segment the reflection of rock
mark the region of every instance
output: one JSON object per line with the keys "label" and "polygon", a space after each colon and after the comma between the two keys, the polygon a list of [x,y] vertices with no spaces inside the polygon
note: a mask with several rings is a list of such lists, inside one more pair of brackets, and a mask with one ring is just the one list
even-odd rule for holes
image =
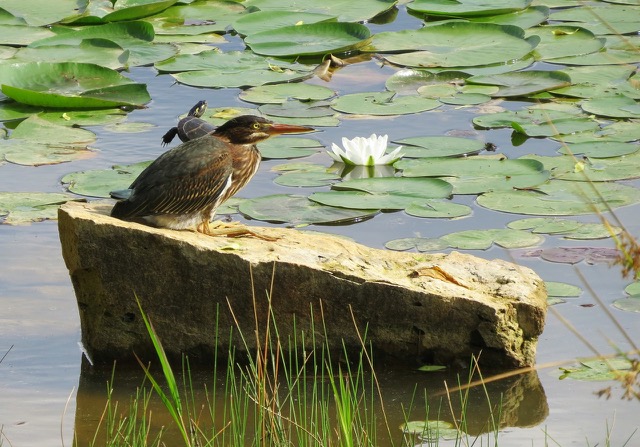
{"label": "reflection of rock", "polygon": [[[482,352],[481,362],[502,368],[531,365],[534,361],[537,338],[542,331],[546,312],[546,296],[542,280],[529,269],[499,260],[487,261],[470,255],[402,253],[373,249],[330,235],[303,233],[290,229],[256,228],[259,232],[278,238],[275,243],[253,238],[232,239],[153,228],[108,217],[110,205],[69,203],[59,210],[59,227],[64,259],[72,277],[80,313],[83,343],[94,360],[131,359],[133,352],[146,359],[155,357],[135,301],[138,296],[170,356],[188,353],[192,361],[212,359],[217,346],[224,353],[230,344],[245,349],[238,336],[230,340],[229,331],[237,323],[251,348],[255,345],[255,315],[262,330],[270,309],[266,291],[273,290],[272,309],[282,340],[304,331],[306,341],[327,342],[334,349],[361,347],[350,312],[376,350],[404,361],[468,362],[469,354]],[[252,298],[252,285],[255,292],[255,310]]]}

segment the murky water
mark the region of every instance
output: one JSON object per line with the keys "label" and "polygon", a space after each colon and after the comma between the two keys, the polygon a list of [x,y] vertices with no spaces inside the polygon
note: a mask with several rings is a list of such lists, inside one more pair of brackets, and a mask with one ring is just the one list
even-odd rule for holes
{"label": "murky water", "polygon": [[[0,444],[18,447],[71,445],[76,426],[79,444],[84,446],[91,437],[104,406],[106,382],[111,373],[81,369],[79,321],[74,295],[60,252],[56,222],[46,222],[20,227],[0,226],[0,356],[7,354],[0,364]],[[611,384],[559,380],[556,366],[529,375],[489,386],[495,402],[503,392],[506,403],[500,446],[544,445],[556,442],[561,446],[603,444],[610,426],[612,445],[620,445],[639,427],[638,402],[621,401],[615,383],[611,400],[600,399],[592,393]],[[158,127],[141,134],[117,134],[93,127],[99,138],[95,146],[100,150],[95,158],[66,164],[34,168],[7,164],[0,167],[0,191],[61,191],[60,177],[75,170],[104,168],[153,158],[161,153],[160,136],[197,101],[205,98],[211,106],[249,106],[237,99],[237,90],[203,90],[175,84],[169,76],[157,76],[152,68],[140,68],[129,74],[134,80],[147,83],[153,100],[147,109],[131,112],[128,120],[154,123]],[[444,107],[434,111],[402,117],[370,120],[345,119],[339,128],[326,128],[313,136],[328,146],[346,136],[368,135],[374,131],[395,138],[444,134],[450,131],[477,132],[478,137],[495,144],[511,158],[527,153],[552,154],[556,143],[532,139],[517,148],[511,147],[509,130],[474,131],[471,121],[475,109]],[[345,235],[369,246],[381,247],[390,239],[417,235],[434,236],[465,229],[500,228],[516,217],[475,207],[473,218],[445,221],[412,218],[400,212],[382,214],[358,225],[314,227],[319,230]],[[630,347],[587,291],[583,296],[553,308],[566,318],[602,353],[613,353],[612,344],[626,351]],[[411,398],[416,384],[434,395],[441,391],[443,377],[386,368],[378,363],[391,427],[396,429],[403,420],[401,409]],[[592,355],[591,351],[568,330],[553,313],[549,313],[546,327],[538,346],[538,365]],[[335,75],[330,86],[341,93],[383,89],[384,80],[394,70],[368,62],[344,68]],[[487,259],[499,258],[513,260],[536,270],[545,280],[570,282],[582,286],[574,267],[521,257],[498,248],[472,253]],[[606,306],[622,295],[626,284],[615,267],[581,264],[577,266]],[[269,169],[282,161],[264,161],[258,176],[240,193],[244,198],[291,191],[272,182],[275,175]],[[130,392],[143,381],[140,371],[118,371],[116,394],[124,404]],[[639,315],[611,309],[620,324],[634,340],[640,340]],[[470,412],[476,432],[482,432],[487,412],[481,395],[474,395]],[[635,235],[639,234],[638,206],[621,209],[616,213]],[[548,236],[544,246],[579,245]],[[329,164],[327,154],[319,153],[304,160]],[[589,246],[614,246],[611,240],[588,242]],[[640,434],[636,434],[629,445],[640,445]],[[459,201],[473,206],[473,197],[464,197]],[[406,26],[401,21],[390,26]]]}

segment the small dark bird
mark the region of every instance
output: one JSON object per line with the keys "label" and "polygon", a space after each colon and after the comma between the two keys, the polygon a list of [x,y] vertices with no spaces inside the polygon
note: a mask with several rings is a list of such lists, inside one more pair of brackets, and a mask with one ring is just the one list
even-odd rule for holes
{"label": "small dark bird", "polygon": [[275,123],[259,116],[245,115],[230,120],[208,135],[184,143],[164,153],[145,169],[130,186],[131,194],[127,199],[117,202],[111,212],[111,216],[125,220],[140,220],[158,227],[174,229],[192,229],[205,234],[245,234],[251,231],[231,231],[223,232],[211,230],[209,224],[219,206],[247,184],[257,171],[261,156],[256,144],[278,134],[306,132],[314,130],[308,127]]}

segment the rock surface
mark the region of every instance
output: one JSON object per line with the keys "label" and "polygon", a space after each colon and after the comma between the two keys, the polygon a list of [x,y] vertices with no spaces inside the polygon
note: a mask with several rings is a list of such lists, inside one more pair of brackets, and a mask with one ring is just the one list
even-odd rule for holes
{"label": "rock surface", "polygon": [[503,368],[534,365],[537,338],[543,330],[546,313],[546,293],[543,281],[530,269],[500,260],[489,261],[461,253],[441,254],[403,253],[369,248],[337,236],[279,228],[254,228],[258,233],[277,238],[275,243],[252,237],[234,238],[212,237],[190,232],[158,229],[109,217],[110,202],[79,203],[69,202],[59,210],[59,229],[64,259],[74,286],[80,314],[84,347],[94,362],[132,359],[133,352],[141,358],[156,358],[138,309],[136,295],[150,318],[169,356],[189,355],[191,361],[210,361],[217,352],[226,353],[231,345],[241,350],[263,346],[269,314],[284,345],[294,338],[310,347],[325,342],[334,350],[361,348],[360,333],[378,354],[403,361],[469,364],[471,354],[480,354],[480,364]]}

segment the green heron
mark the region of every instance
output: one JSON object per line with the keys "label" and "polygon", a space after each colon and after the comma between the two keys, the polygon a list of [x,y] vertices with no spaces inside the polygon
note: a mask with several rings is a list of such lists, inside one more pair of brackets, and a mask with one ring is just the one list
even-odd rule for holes
{"label": "green heron", "polygon": [[245,115],[233,118],[206,136],[185,142],[161,155],[140,174],[130,186],[131,194],[127,199],[117,202],[111,212],[111,216],[125,220],[140,220],[158,227],[174,229],[194,229],[199,232],[210,235],[223,234],[229,235],[252,233],[248,230],[234,231],[215,231],[210,229],[209,224],[219,206],[247,184],[257,171],[261,158],[257,143],[277,134],[306,132],[314,130],[308,127],[275,123],[258,116]]}

